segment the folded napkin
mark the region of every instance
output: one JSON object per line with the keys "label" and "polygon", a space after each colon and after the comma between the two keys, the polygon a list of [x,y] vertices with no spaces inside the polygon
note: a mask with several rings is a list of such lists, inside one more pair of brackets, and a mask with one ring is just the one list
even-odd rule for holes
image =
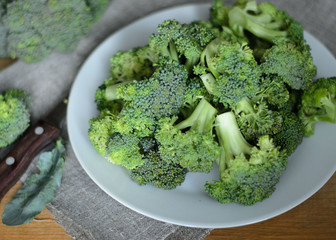
{"label": "folded napkin", "polygon": [[[190,239],[195,240],[202,239],[212,230],[179,226],[151,219],[125,207],[105,193],[92,181],[81,167],[73,152],[70,144],[67,144],[68,149],[62,184],[53,202],[47,206],[56,219],[74,239],[95,239],[99,240],[110,239],[118,240],[125,239],[139,240],[144,239],[157,240],[180,239]],[[147,14],[164,8],[185,3],[205,2],[201,1],[173,0],[168,1],[152,0],[113,0],[110,4],[101,21],[95,25],[89,35],[81,41],[77,49],[72,54],[59,54],[55,53],[42,62],[34,64],[28,64],[18,61],[0,73],[0,91],[10,88],[22,88],[30,92],[34,100],[32,116],[33,122],[42,117],[65,96],[71,86],[79,68],[93,49],[114,31]],[[292,1],[288,0],[272,0],[278,7],[287,11],[311,33],[336,55],[336,13],[336,1],[330,0],[307,1],[303,0]],[[232,5],[232,0],[224,2]]]}

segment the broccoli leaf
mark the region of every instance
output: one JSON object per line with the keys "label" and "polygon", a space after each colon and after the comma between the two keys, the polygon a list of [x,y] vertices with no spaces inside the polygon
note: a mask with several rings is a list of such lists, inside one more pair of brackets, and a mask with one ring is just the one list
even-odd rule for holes
{"label": "broccoli leaf", "polygon": [[53,199],[57,190],[60,186],[61,182],[62,172],[65,160],[65,148],[61,140],[58,140],[54,149],[49,152],[45,152],[41,154],[37,166],[40,172],[36,174],[31,174],[27,179],[24,184],[10,202],[6,206],[2,218],[3,223],[10,226],[14,226],[29,223],[42,211],[46,204],[50,203]]}

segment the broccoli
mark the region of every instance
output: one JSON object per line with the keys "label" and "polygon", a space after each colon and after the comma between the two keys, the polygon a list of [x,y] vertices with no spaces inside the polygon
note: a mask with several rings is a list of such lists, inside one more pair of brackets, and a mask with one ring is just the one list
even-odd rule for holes
{"label": "broccoli", "polygon": [[187,172],[185,168],[181,167],[179,164],[162,160],[158,152],[149,152],[145,157],[144,164],[131,170],[130,175],[131,179],[141,185],[152,184],[158,188],[169,189],[173,189],[182,184],[185,178]]}
{"label": "broccoli", "polygon": [[202,54],[202,59],[200,63],[201,67],[199,66],[194,68],[194,72],[199,75],[203,81],[206,88],[220,102],[228,106],[233,106],[243,98],[246,97],[251,97],[256,94],[260,87],[261,72],[258,64],[254,57],[251,49],[246,44],[232,43],[219,39],[215,39],[207,45]]}
{"label": "broccoli", "polygon": [[130,49],[126,51],[119,51],[114,54],[110,59],[110,71],[111,75],[105,82],[105,86],[113,85],[122,82],[130,81],[135,80],[142,80],[143,78],[147,78],[152,75],[154,70],[153,65],[158,62],[158,55],[151,51],[148,46],[139,47]]}
{"label": "broccoli", "polygon": [[225,5],[224,4],[222,0],[214,0],[212,3],[210,10],[210,18],[209,20],[210,22],[213,26],[221,28],[223,26],[228,26],[228,13],[230,9],[230,7]]}
{"label": "broccoli", "polygon": [[128,169],[132,169],[143,164],[144,162],[143,155],[141,151],[140,139],[136,136],[134,134],[120,133],[117,128],[118,122],[118,116],[115,115],[108,111],[102,111],[99,116],[90,120],[90,127],[88,131],[88,135],[91,142],[99,154],[103,156],[112,163],[120,165]]}
{"label": "broccoli", "polygon": [[265,40],[272,43],[279,38],[287,38],[293,41],[301,41],[303,38],[303,27],[292,18],[284,11],[279,10],[276,6],[269,2],[263,2],[259,4],[254,1],[243,0],[241,1],[237,1],[228,12],[228,25],[237,36],[246,36],[246,31],[261,39]]}
{"label": "broccoli", "polygon": [[293,89],[298,90],[303,90],[308,88],[312,84],[313,80],[316,75],[316,67],[313,63],[313,60],[310,51],[310,47],[306,44],[298,46],[286,40],[278,40],[269,50],[268,48],[262,57],[261,62],[261,68],[264,74],[271,76],[277,76],[281,78],[283,82]]}
{"label": "broccoli", "polygon": [[170,162],[177,163],[193,172],[208,172],[212,169],[214,160],[215,162],[219,156],[219,148],[212,132],[213,124],[217,110],[208,102],[203,98],[189,117],[177,123],[177,117],[167,118],[161,119],[159,122],[158,127],[155,133],[155,137],[159,143],[159,152],[163,160]]}
{"label": "broccoli", "polygon": [[304,126],[301,120],[294,112],[286,111],[281,111],[281,113],[283,117],[283,122],[279,131],[275,134],[273,136],[274,141],[275,145],[280,146],[280,148],[286,150],[288,156],[292,154],[301,143],[303,139],[305,130]]}
{"label": "broccoli", "polygon": [[205,190],[210,196],[216,199],[221,203],[237,203],[245,205],[252,205],[267,198],[273,193],[282,173],[286,167],[288,158],[285,151],[281,151],[274,144],[272,138],[268,135],[264,135],[259,138],[256,145],[251,145],[245,140],[240,131],[233,112],[226,112],[216,117],[216,131],[221,148],[222,146],[221,156],[218,160],[220,175],[220,179],[205,183]]}
{"label": "broccoli", "polygon": [[266,103],[261,101],[257,104],[248,98],[244,98],[237,103],[233,110],[236,116],[239,127],[246,140],[253,142],[259,137],[263,135],[271,135],[275,134],[279,132],[282,126],[283,119],[282,115],[278,111],[274,111],[270,109]]}
{"label": "broccoli", "polygon": [[0,95],[0,148],[8,146],[12,143],[29,127],[30,123],[31,96],[23,90],[17,89],[8,89],[5,93]]}
{"label": "broccoli", "polygon": [[217,164],[219,168],[220,178],[205,183],[205,192],[222,203],[235,203],[250,205],[263,200],[273,193],[282,173],[286,169],[288,158],[302,142],[303,137],[313,133],[314,123],[318,121],[336,122],[335,98],[336,90],[336,77],[314,81],[316,72],[309,46],[304,39],[302,26],[287,14],[268,2],[258,4],[254,1],[238,0],[231,6],[225,6],[221,0],[214,0],[210,10],[210,19],[181,23],[174,19],[163,21],[150,37],[147,45],[116,52],[110,59],[110,75],[96,91],[95,100],[100,115],[90,120],[89,138],[96,150],[109,161],[127,168],[130,178],[141,185],[150,184],[163,189],[172,189],[182,184],[188,172],[202,172],[207,173]]}
{"label": "broccoli", "polygon": [[186,24],[182,24],[175,20],[166,20],[160,24],[157,28],[157,32],[150,37],[149,41],[149,45],[154,51],[158,51],[162,56],[167,56],[174,60],[179,61],[185,65],[189,72],[192,70],[193,66],[197,64],[200,58],[203,49],[215,36],[210,29],[204,26],[194,23]]}
{"label": "broccoli", "polygon": [[271,108],[276,109],[281,109],[288,105],[291,99],[291,93],[292,89],[288,89],[287,85],[285,84],[279,76],[273,76],[271,77],[267,76],[263,76],[265,77],[261,78],[260,87],[256,94],[256,95],[251,98],[254,102],[259,102],[261,101],[267,103]]}
{"label": "broccoli", "polygon": [[[120,115],[117,126],[120,132],[125,133],[127,132],[134,133],[141,137],[149,136],[154,130],[156,120],[162,117],[171,116],[178,113],[179,109],[194,99],[190,97],[193,92],[189,92],[188,96],[183,94],[191,89],[187,86],[188,74],[186,68],[177,61],[163,57],[159,61],[153,74],[148,78],[138,81],[124,82],[108,86],[103,92],[103,98],[100,92],[99,98],[105,105],[110,101],[121,100],[122,107],[119,115]],[[97,92],[96,94],[96,102],[97,100]],[[121,106],[117,104],[115,107]],[[105,98],[106,102],[103,101]]]}
{"label": "broccoli", "polygon": [[4,49],[7,51],[1,51],[0,57],[7,57],[18,58],[28,62],[37,62],[47,57],[54,51],[65,53],[74,50],[81,38],[87,35],[92,25],[99,20],[109,1],[107,0],[92,1],[76,0],[71,1],[63,0],[37,0],[33,1],[19,0],[13,0],[11,1],[6,1],[1,5],[3,14],[3,20],[0,29],[5,28],[7,37],[1,43],[0,49]]}
{"label": "broccoli", "polygon": [[316,122],[320,121],[324,121],[332,123],[336,123],[336,77],[330,77],[328,78],[320,78],[315,81],[309,89],[303,91],[301,99],[301,103],[299,106],[299,116],[303,123],[305,127],[305,137],[311,136],[314,132],[314,127]]}

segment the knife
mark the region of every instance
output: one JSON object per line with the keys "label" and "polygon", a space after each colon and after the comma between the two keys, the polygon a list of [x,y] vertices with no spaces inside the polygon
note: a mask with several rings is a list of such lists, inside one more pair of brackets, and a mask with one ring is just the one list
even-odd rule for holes
{"label": "knife", "polygon": [[60,137],[66,138],[66,123],[65,119],[67,103],[67,100],[62,100],[44,119],[39,121],[34,125],[29,128],[17,142],[7,155],[0,161],[0,201],[8,191],[20,178],[27,169],[34,158],[44,149]]}

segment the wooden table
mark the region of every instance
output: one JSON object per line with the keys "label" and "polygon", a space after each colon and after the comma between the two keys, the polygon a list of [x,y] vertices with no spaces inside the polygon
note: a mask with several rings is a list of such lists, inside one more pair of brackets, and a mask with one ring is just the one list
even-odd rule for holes
{"label": "wooden table", "polygon": [[[251,225],[241,227],[222,229],[214,229],[204,240],[244,239],[249,240],[258,239],[279,239],[290,240],[294,239],[303,240],[323,240],[327,239],[336,240],[336,174],[331,178],[326,185],[310,198],[300,205],[289,211],[281,215],[263,222]],[[59,226],[53,217],[45,208],[42,213],[39,215],[29,224],[13,227],[6,226],[0,223],[0,240],[7,240],[15,239],[19,240],[36,240],[40,239],[47,240],[67,240],[72,239],[60,225]],[[21,183],[17,183],[6,195],[0,203],[0,214],[2,215],[5,205],[14,195],[21,185]],[[9,59],[0,59],[0,69],[14,62]]]}

